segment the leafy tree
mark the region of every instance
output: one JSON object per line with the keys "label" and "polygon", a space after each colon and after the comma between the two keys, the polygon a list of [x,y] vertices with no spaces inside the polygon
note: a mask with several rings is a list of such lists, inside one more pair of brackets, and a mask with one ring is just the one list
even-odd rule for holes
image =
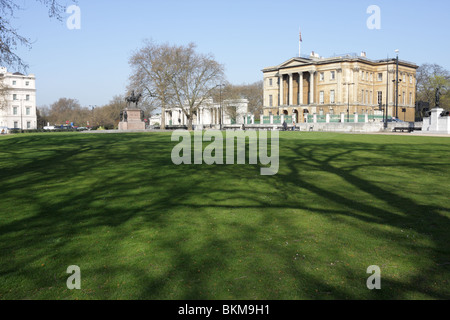
{"label": "leafy tree", "polygon": [[49,108],[47,117],[49,122],[54,125],[60,125],[64,124],[68,121],[73,122],[78,125],[86,123],[90,116],[90,112],[87,108],[82,108],[77,99],[60,98],[57,102],[53,103]]}
{"label": "leafy tree", "polygon": [[439,88],[442,95],[440,99],[440,107],[450,111],[450,72],[439,65],[435,64],[422,64],[417,71],[417,96],[416,101],[420,102],[424,102],[429,104],[432,109],[435,105],[436,93],[436,89]]}

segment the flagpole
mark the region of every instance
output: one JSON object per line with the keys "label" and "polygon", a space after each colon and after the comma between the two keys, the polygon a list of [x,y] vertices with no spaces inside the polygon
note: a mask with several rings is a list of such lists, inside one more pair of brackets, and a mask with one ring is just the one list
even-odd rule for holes
{"label": "flagpole", "polygon": [[299,29],[299,57],[301,57],[301,46],[302,40],[301,33],[301,29]]}

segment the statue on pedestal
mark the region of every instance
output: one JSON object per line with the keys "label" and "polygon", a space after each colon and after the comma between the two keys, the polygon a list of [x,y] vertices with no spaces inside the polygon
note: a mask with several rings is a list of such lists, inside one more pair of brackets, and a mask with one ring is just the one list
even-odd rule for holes
{"label": "statue on pedestal", "polygon": [[437,89],[436,87],[435,101],[435,105],[438,109],[440,106],[440,95],[441,95],[440,91],[440,87],[438,87]]}
{"label": "statue on pedestal", "polygon": [[127,99],[125,99],[127,102],[127,107],[129,107],[131,103],[134,103],[134,108],[136,108],[137,110],[138,104],[142,96],[142,94],[137,95],[136,97],[135,92],[134,90],[133,90],[131,95],[125,98]]}

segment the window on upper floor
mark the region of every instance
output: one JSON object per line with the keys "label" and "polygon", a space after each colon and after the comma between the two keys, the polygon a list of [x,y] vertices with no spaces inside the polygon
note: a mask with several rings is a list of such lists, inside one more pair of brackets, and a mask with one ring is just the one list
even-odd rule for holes
{"label": "window on upper floor", "polygon": [[13,107],[13,115],[17,115],[18,113],[18,107]]}
{"label": "window on upper floor", "polygon": [[377,99],[378,105],[380,105],[382,104],[383,95],[382,91],[378,91],[377,95],[378,97],[378,101]]}
{"label": "window on upper floor", "polygon": [[269,79],[269,86],[272,86],[273,84],[273,80],[271,79]]}
{"label": "window on upper floor", "polygon": [[30,82],[28,81],[26,81],[25,85],[26,83],[26,86],[29,86]]}
{"label": "window on upper floor", "polygon": [[16,85],[17,83],[14,79],[12,82],[12,85]]}
{"label": "window on upper floor", "polygon": [[333,80],[331,81],[335,80],[335,71],[331,71],[330,76],[330,80]]}
{"label": "window on upper floor", "polygon": [[324,81],[324,72],[320,72],[320,81]]}
{"label": "window on upper floor", "polygon": [[335,103],[335,90],[331,90],[330,93],[330,103],[333,104]]}
{"label": "window on upper floor", "polygon": [[319,103],[322,104],[324,104],[324,91],[320,91]]}
{"label": "window on upper floor", "polygon": [[30,101],[30,95],[26,95],[26,101]]}
{"label": "window on upper floor", "polygon": [[17,94],[13,94],[13,100],[17,100]]}
{"label": "window on upper floor", "polygon": [[31,109],[32,108],[28,107],[26,109],[26,115],[31,115]]}
{"label": "window on upper floor", "polygon": [[382,73],[378,73],[378,81],[383,81],[383,74]]}

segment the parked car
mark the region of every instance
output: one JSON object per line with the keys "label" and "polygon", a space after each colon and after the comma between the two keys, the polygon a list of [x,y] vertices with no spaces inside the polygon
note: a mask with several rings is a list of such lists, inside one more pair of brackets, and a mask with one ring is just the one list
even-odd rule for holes
{"label": "parked car", "polygon": [[47,130],[56,130],[56,127],[54,126],[46,126],[42,129]]}

